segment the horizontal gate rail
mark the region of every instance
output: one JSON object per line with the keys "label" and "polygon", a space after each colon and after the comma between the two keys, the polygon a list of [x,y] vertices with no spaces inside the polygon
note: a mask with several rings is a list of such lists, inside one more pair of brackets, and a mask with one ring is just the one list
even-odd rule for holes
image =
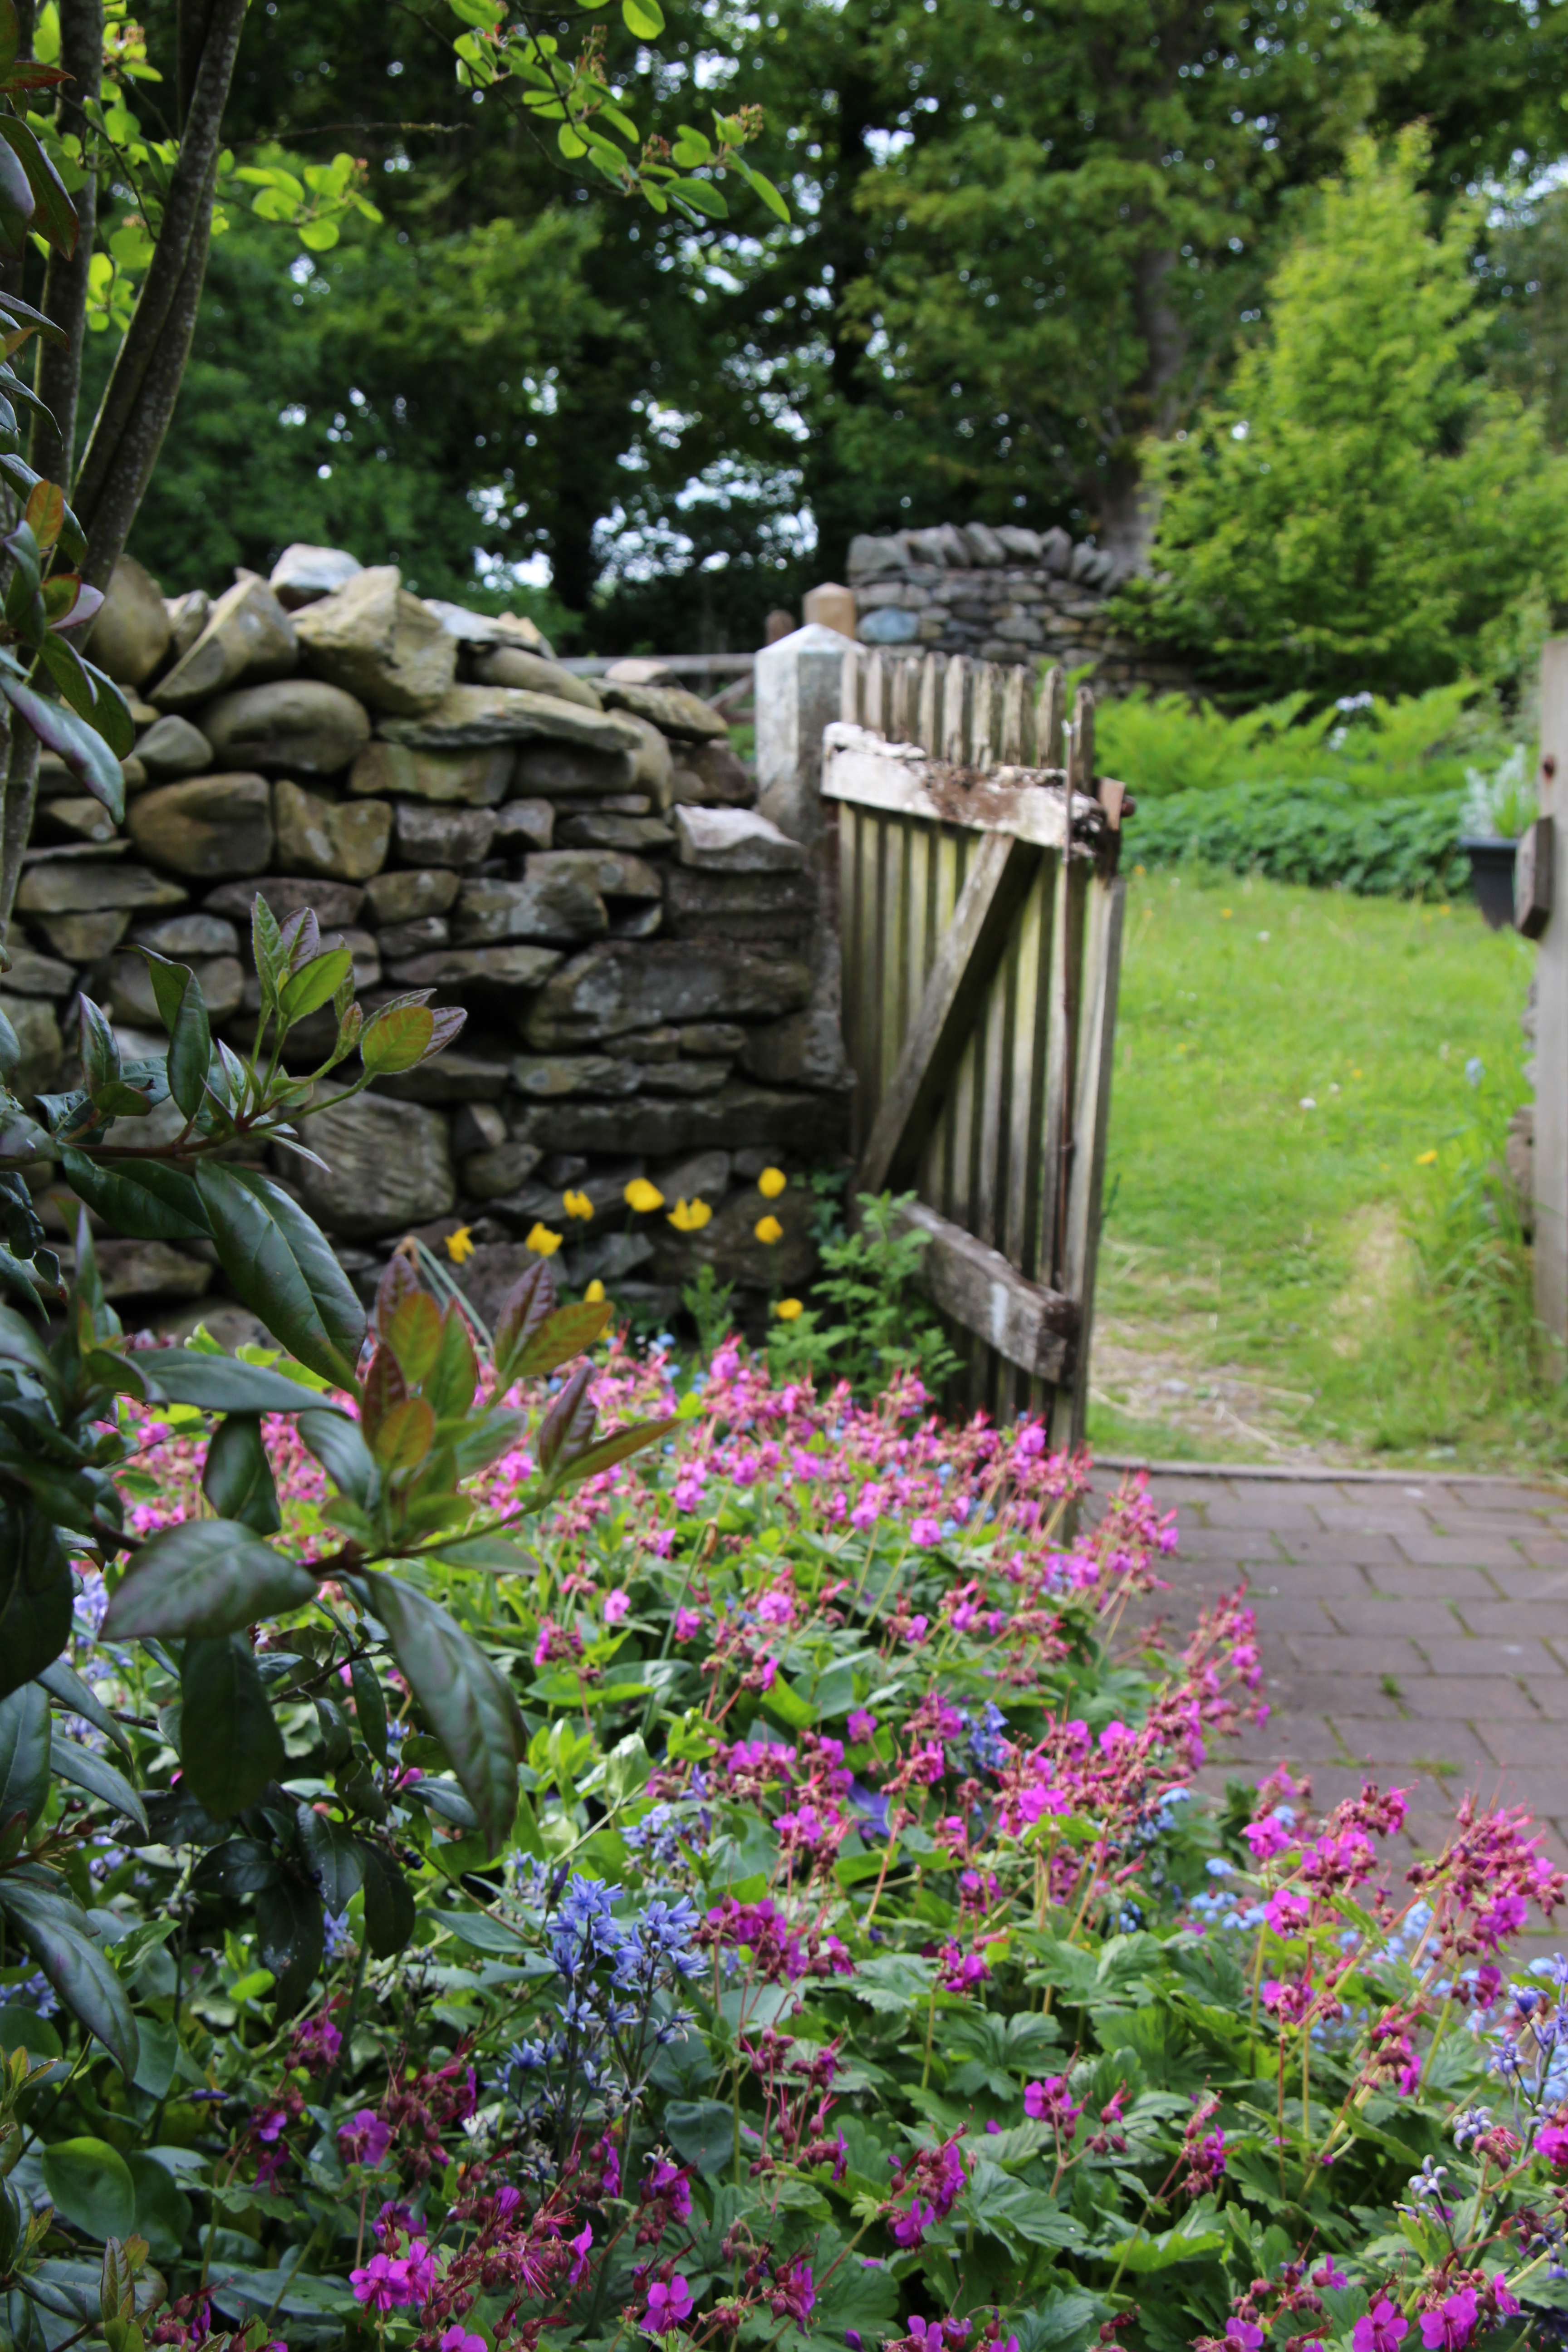
{"label": "horizontal gate rail", "polygon": [[1125,888],[1114,873],[1125,788],[1093,775],[1093,697],[1080,688],[1068,725],[1061,672],[1049,671],[1036,695],[1027,671],[955,657],[900,657],[851,647],[844,656],[842,717],[823,732],[822,807],[836,830],[844,1036],[855,1078],[856,1190],[914,1193],[905,1221],[929,1236],[920,1277],[961,1354],[963,1396],[1002,1415],[1026,1409],[1049,1412],[1053,1444],[1079,1443],[1083,1432]]}

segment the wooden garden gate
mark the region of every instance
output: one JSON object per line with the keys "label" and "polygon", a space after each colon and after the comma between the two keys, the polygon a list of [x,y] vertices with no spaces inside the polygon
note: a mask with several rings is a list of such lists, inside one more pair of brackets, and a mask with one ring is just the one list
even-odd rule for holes
{"label": "wooden garden gate", "polygon": [[855,1191],[916,1193],[910,1217],[931,1235],[921,1278],[963,1358],[965,1399],[997,1413],[1048,1409],[1053,1444],[1077,1443],[1083,1433],[1125,891],[1116,873],[1125,789],[1094,775],[1093,696],[1080,688],[1067,725],[1062,672],[1047,672],[1036,698],[1030,672],[957,656],[898,656],[857,647],[844,656],[842,718],[823,735],[823,813],[837,827],[844,1040],[855,1075]]}

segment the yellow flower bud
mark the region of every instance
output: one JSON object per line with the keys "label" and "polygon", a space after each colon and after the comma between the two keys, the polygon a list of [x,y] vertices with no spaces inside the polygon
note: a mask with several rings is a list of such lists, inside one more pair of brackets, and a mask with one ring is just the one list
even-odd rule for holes
{"label": "yellow flower bud", "polygon": [[688,1202],[683,1199],[678,1200],[675,1210],[668,1213],[668,1220],[679,1233],[693,1233],[702,1230],[711,1219],[712,1212],[709,1205],[699,1198]]}
{"label": "yellow flower bud", "polygon": [[784,1238],[784,1229],[776,1218],[770,1214],[760,1219],[754,1228],[755,1237],[764,1244],[773,1245]]}
{"label": "yellow flower bud", "polygon": [[791,1297],[780,1301],[775,1305],[774,1313],[778,1318],[787,1323],[798,1319],[805,1311],[803,1302],[797,1298]]}
{"label": "yellow flower bud", "polygon": [[525,1238],[525,1247],[542,1256],[552,1255],[561,1245],[563,1235],[548,1229],[541,1223],[536,1223]]}
{"label": "yellow flower bud", "polygon": [[591,1219],[595,1213],[592,1200],[581,1190],[568,1190],[563,1197],[563,1211],[568,1217],[585,1221]]}
{"label": "yellow flower bud", "polygon": [[603,1281],[596,1278],[587,1286],[584,1294],[584,1302],[595,1304],[604,1303],[606,1296]]}
{"label": "yellow flower bud", "polygon": [[770,1200],[776,1199],[786,1188],[788,1181],[786,1175],[778,1168],[770,1166],[763,1171],[758,1180],[758,1188],[764,1197]]}
{"label": "yellow flower bud", "polygon": [[464,1223],[445,1237],[444,1244],[451,1263],[460,1265],[473,1254],[476,1246],[472,1239],[470,1228]]}
{"label": "yellow flower bud", "polygon": [[633,1211],[639,1213],[651,1213],[664,1205],[664,1197],[656,1185],[645,1178],[637,1178],[628,1182],[624,1189],[624,1199]]}

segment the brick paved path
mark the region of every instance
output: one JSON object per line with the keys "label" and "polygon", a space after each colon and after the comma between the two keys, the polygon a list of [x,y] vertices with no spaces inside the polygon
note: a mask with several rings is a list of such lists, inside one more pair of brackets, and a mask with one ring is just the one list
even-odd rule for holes
{"label": "brick paved path", "polygon": [[[1527,1805],[1548,1830],[1552,1858],[1568,1864],[1568,1494],[1511,1483],[1411,1475],[1306,1479],[1169,1470],[1152,1477],[1157,1500],[1178,1507],[1182,1548],[1165,1568],[1173,1587],[1162,1604],[1167,1617],[1190,1624],[1201,1605],[1247,1575],[1258,1617],[1271,1720],[1242,1740],[1238,1753],[1204,1776],[1213,1783],[1286,1759],[1310,1772],[1320,1804],[1354,1791],[1364,1774],[1411,1788],[1410,1833],[1428,1851],[1439,1844],[1454,1804],[1466,1790]],[[1109,1486],[1116,1473],[1101,1465],[1096,1484]]]}

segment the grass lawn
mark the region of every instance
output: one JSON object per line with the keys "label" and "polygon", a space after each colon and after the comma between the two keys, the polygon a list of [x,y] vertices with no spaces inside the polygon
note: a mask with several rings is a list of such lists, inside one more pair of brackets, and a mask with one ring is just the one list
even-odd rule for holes
{"label": "grass lawn", "polygon": [[1440,908],[1238,879],[1134,872],[1131,879],[1093,1362],[1090,1439],[1100,1448],[1188,1458],[1432,1461],[1513,1468],[1523,1457],[1568,1465],[1568,1409],[1530,1378],[1525,1321],[1489,1312],[1485,1280],[1436,1291],[1426,1273],[1440,1240],[1468,1270],[1501,1254],[1478,1182],[1510,1109],[1527,1097],[1521,1025],[1534,950],[1510,932],[1490,933],[1468,902]]}

